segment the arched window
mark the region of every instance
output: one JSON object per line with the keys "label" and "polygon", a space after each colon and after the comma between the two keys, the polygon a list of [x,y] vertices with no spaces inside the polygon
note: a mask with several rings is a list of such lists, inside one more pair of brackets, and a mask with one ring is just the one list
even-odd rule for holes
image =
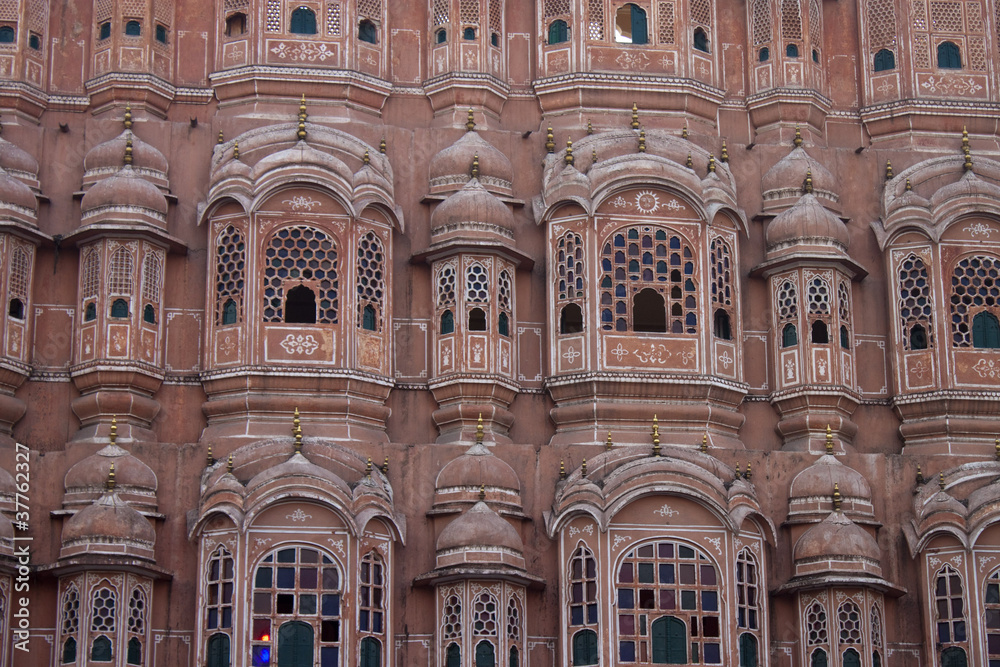
{"label": "arched window", "polygon": [[959,47],[954,43],[949,41],[945,41],[938,44],[937,49],[937,67],[944,69],[962,69],[961,53]]}
{"label": "arched window", "polygon": [[[805,626],[807,633],[807,646],[811,647],[828,643],[829,637],[826,608],[816,600],[807,610],[805,616]],[[825,667],[827,663],[827,656],[825,650],[819,648],[811,654],[811,665],[821,664]]]}
{"label": "arched window", "polygon": [[842,349],[849,350],[851,346],[850,343],[850,337],[849,332],[846,326],[842,325],[840,328],[840,345]]}
{"label": "arched window", "polygon": [[439,29],[435,34],[435,43],[440,44],[446,42],[447,38],[447,29]]}
{"label": "arched window", "polygon": [[63,639],[61,663],[75,663],[77,658],[78,643],[76,637],[80,623],[80,598],[78,590],[72,583],[64,593],[61,608],[61,635]]}
{"label": "arched window", "polygon": [[820,59],[819,51],[813,48],[812,53],[812,59],[814,63],[819,63]]}
{"label": "arched window", "polygon": [[476,645],[475,652],[475,663],[476,667],[496,667],[495,652],[495,647],[490,641],[482,640]]}
{"label": "arched window", "polygon": [[986,611],[984,618],[987,650],[988,657],[991,664],[996,660],[1000,660],[1000,570],[996,570],[987,579],[984,602]]}
{"label": "arched window", "polygon": [[732,336],[731,325],[729,315],[724,309],[717,309],[714,314],[713,323],[713,332],[716,337],[725,340],[732,340]]}
{"label": "arched window", "polygon": [[510,336],[510,331],[509,318],[506,313],[500,313],[498,317],[498,333],[503,336],[508,337]]}
{"label": "arched window", "polygon": [[[837,616],[839,641],[841,645],[858,644],[862,643],[862,619],[861,612],[857,604],[850,600],[846,600],[839,606]],[[846,652],[844,658],[846,662]],[[860,661],[860,654],[858,658]]]}
{"label": "arched window", "polygon": [[811,654],[810,667],[828,667],[828,660],[826,651],[822,649],[817,649]]}
{"label": "arched window", "polygon": [[99,29],[99,40],[104,40],[110,38],[111,34],[111,22],[107,21],[100,24]]}
{"label": "arched window", "polygon": [[455,328],[454,316],[451,310],[445,310],[441,316],[440,333],[443,335],[454,333]]}
{"label": "arched window", "polygon": [[253,603],[251,613],[251,664],[269,665],[276,652],[280,666],[313,667],[318,648],[320,666],[340,665],[341,621],[341,602],[342,588],[340,571],[330,556],[314,548],[299,546],[280,548],[269,553],[256,568],[253,579]]}
{"label": "arched window", "polygon": [[129,20],[125,25],[125,35],[130,36],[141,36],[142,30],[140,22],[135,20]]}
{"label": "arched window", "polygon": [[[951,322],[954,345],[958,347],[999,347],[998,343],[988,344],[992,341],[996,341],[996,334],[991,334],[996,328],[996,304],[1000,303],[1000,260],[991,256],[973,256],[964,258],[957,263],[952,276],[951,309]],[[980,333],[978,339],[976,335],[977,322]],[[990,311],[982,310],[989,307]]]}
{"label": "arched window", "polygon": [[127,627],[128,636],[126,656],[127,664],[141,665],[143,661],[143,641],[145,640],[147,603],[146,595],[142,588],[137,586],[133,590],[130,597],[128,606]]}
{"label": "arched window", "polygon": [[635,294],[633,302],[633,330],[637,332],[654,332],[661,333],[666,332],[667,322],[665,304],[663,296],[651,288],[646,288]]}
{"label": "arched window", "polygon": [[782,347],[785,348],[793,346],[798,344],[796,325],[790,323],[785,325],[782,331]]}
{"label": "arched window", "polygon": [[15,32],[13,28],[9,26],[2,26],[0,29],[0,43],[15,43]]}
{"label": "arched window", "polygon": [[29,33],[28,44],[30,48],[37,51],[41,50],[41,43],[40,36],[34,33]]}
{"label": "arched window", "polygon": [[310,9],[306,7],[299,7],[292,11],[289,27],[289,32],[295,34],[308,34],[306,35],[316,34],[317,29],[315,13]]}
{"label": "arched window", "polygon": [[127,302],[123,299],[116,299],[112,304],[110,311],[110,316],[113,318],[125,318],[129,317],[129,311]]}
{"label": "arched window", "polygon": [[247,18],[245,14],[240,12],[237,12],[226,19],[225,35],[228,37],[233,37],[242,35],[246,33]]}
{"label": "arched window", "polygon": [[815,320],[811,326],[811,342],[815,344],[829,344],[829,334],[827,326],[825,322],[821,320]]}
{"label": "arched window", "polygon": [[799,58],[799,50],[797,44],[791,43],[786,46],[786,56],[790,58]]}
{"label": "arched window", "polygon": [[509,656],[508,667],[520,667],[519,654],[518,650],[516,646],[512,646],[509,652]]}
{"label": "arched window", "polygon": [[380,634],[384,633],[384,614],[385,568],[381,557],[374,552],[370,552],[361,560],[359,595],[359,631]]}
{"label": "arched window", "polygon": [[467,27],[463,29],[463,39],[471,41],[476,39],[476,32],[475,28],[471,27]]}
{"label": "arched window", "polygon": [[647,16],[645,10],[632,3],[628,3],[618,8],[616,12],[615,27],[615,41],[619,43],[644,44],[648,43],[648,33]]}
{"label": "arched window", "polygon": [[64,641],[61,662],[64,664],[69,663],[75,663],[77,655],[77,643],[75,638],[70,637]]}
{"label": "arched window", "polygon": [[739,637],[739,667],[758,667],[758,641],[756,637],[749,633],[742,633]]}
{"label": "arched window", "polygon": [[967,667],[968,664],[966,651],[959,647],[950,647],[943,650],[941,654],[941,667]]}
{"label": "arched window", "polygon": [[370,304],[366,304],[363,309],[362,314],[362,329],[372,331],[376,331],[376,315],[374,307]]}
{"label": "arched window", "polygon": [[156,320],[155,311],[154,307],[150,304],[145,304],[143,311],[143,321],[150,324],[156,324]]}
{"label": "arched window", "polygon": [[549,45],[562,43],[568,41],[568,25],[563,19],[558,19],[549,24],[548,30],[548,41]]}
{"label": "arched window", "polygon": [[499,48],[500,44],[500,39],[498,33],[492,32],[490,36],[490,43],[492,47]]}
{"label": "arched window", "polygon": [[917,323],[910,331],[909,342],[909,346],[911,350],[920,350],[927,349],[928,345],[928,339],[927,334],[923,326]]}
{"label": "arched window", "polygon": [[747,549],[743,549],[738,555],[737,562],[737,627],[755,631],[759,629],[760,613],[759,590],[760,592],[759,569],[755,558]]}
{"label": "arched window", "polygon": [[316,322],[316,296],[313,290],[303,285],[298,285],[287,292],[284,307],[285,316],[284,321],[288,323],[306,323],[311,324]]}
{"label": "arched window", "polygon": [[578,632],[573,636],[572,643],[572,663],[574,667],[578,667],[586,665],[597,665],[599,662],[599,656],[597,640],[597,635],[593,630],[585,629]]}
{"label": "arched window", "polygon": [[339,304],[337,262],[337,252],[333,239],[318,229],[303,226],[283,227],[272,235],[265,252],[264,273],[263,318],[266,322],[285,322],[283,290],[287,279],[310,280],[316,288],[312,317],[315,323],[334,324],[338,322]]}
{"label": "arched window", "polygon": [[206,629],[211,630],[232,628],[233,614],[234,570],[234,559],[225,547],[220,546],[212,554],[208,561],[206,597]]}
{"label": "arched window", "polygon": [[359,41],[373,44],[377,44],[377,29],[374,23],[371,20],[365,19],[359,23],[358,36]]}
{"label": "arched window", "polygon": [[887,71],[895,69],[895,56],[892,50],[885,49],[880,49],[874,56],[873,68],[875,72]]}
{"label": "arched window", "polygon": [[228,635],[221,633],[215,633],[209,638],[207,648],[207,660],[206,667],[230,667],[231,663],[231,641]]}
{"label": "arched window", "polygon": [[381,664],[381,643],[373,637],[366,637],[361,641],[360,652],[360,667],[379,667]]}
{"label": "arched window", "polygon": [[127,647],[127,657],[126,662],[130,665],[142,665],[142,646],[140,640],[133,636],[128,642]]}
{"label": "arched window", "polygon": [[498,286],[497,301],[499,307],[498,324],[498,331],[501,335],[510,336],[510,314],[512,311],[512,283],[510,274],[506,269],[500,271],[497,282]]}
{"label": "arched window", "polygon": [[989,348],[991,349],[1000,348],[1000,321],[991,313],[985,311],[981,311],[974,316],[973,321],[972,333],[973,347],[978,348]]}
{"label": "arched window", "polygon": [[652,635],[652,663],[687,664],[688,649],[693,662],[703,664],[718,664],[722,662],[721,608],[718,571],[706,554],[692,546],[672,541],[661,541],[639,545],[628,552],[618,566],[616,575],[617,619],[619,634],[619,661],[634,662],[642,658],[639,648],[646,635],[646,623],[652,615],[661,615],[649,629]]}
{"label": "arched window", "polygon": [[770,54],[768,47],[764,47],[759,50],[758,54],[758,58],[759,62],[765,62],[769,60]]}
{"label": "arched window", "polygon": [[938,573],[935,582],[934,597],[935,603],[937,635],[936,640],[939,644],[958,643],[967,641],[967,634],[966,621],[964,610],[964,594],[962,581],[958,571],[946,564]]}
{"label": "arched window", "polygon": [[479,308],[474,308],[469,312],[468,319],[468,331],[487,331],[487,321],[485,312]]}
{"label": "arched window", "polygon": [[226,325],[235,324],[237,321],[237,305],[233,298],[228,298],[223,305],[221,325]]}
{"label": "arched window", "polygon": [[[592,552],[585,545],[580,544],[574,552],[570,561],[569,574],[570,596],[570,624],[574,626],[589,625],[595,625],[598,621],[596,560]],[[577,663],[574,659],[574,664],[592,664],[590,663]]]}
{"label": "arched window", "polygon": [[86,304],[84,311],[84,322],[88,322],[93,321],[97,319],[97,314],[96,305],[93,301]]}
{"label": "arched window", "polygon": [[461,649],[458,643],[451,642],[446,649],[446,661],[445,663],[446,667],[461,667]]}
{"label": "arched window", "polygon": [[167,29],[164,25],[157,24],[155,27],[155,37],[156,41],[163,44],[167,44]]}
{"label": "arched window", "polygon": [[577,333],[582,332],[584,327],[582,310],[578,304],[572,303],[563,307],[560,313],[560,334]]}
{"label": "arched window", "polygon": [[20,298],[12,298],[9,303],[8,312],[9,316],[19,320],[24,319],[24,305]]}
{"label": "arched window", "polygon": [[693,37],[693,45],[695,49],[706,53],[710,52],[708,36],[705,30],[699,27],[694,30]]}
{"label": "arched window", "polygon": [[90,661],[94,662],[111,662],[113,658],[112,649],[112,644],[109,638],[103,635],[96,637],[92,645]]}

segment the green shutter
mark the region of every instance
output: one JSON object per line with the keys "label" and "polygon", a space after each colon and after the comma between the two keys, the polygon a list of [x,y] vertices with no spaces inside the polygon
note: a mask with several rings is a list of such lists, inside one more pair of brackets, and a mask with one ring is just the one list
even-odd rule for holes
{"label": "green shutter", "polygon": [[685,623],[679,619],[672,617],[661,617],[652,623],[652,661],[656,664],[687,664],[687,636]]}
{"label": "green shutter", "polygon": [[278,634],[278,667],[313,667],[313,639],[314,635],[313,628],[304,622],[294,621],[283,624],[280,628]]}

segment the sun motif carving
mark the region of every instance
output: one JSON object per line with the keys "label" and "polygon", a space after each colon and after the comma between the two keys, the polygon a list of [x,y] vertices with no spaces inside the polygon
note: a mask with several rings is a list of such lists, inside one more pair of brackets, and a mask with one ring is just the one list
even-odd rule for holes
{"label": "sun motif carving", "polygon": [[650,191],[642,191],[636,195],[636,206],[640,212],[648,214],[655,212],[660,206],[659,196]]}

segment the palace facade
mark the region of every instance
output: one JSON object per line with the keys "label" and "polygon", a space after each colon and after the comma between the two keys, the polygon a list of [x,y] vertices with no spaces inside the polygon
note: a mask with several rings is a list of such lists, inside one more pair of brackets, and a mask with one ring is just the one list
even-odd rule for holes
{"label": "palace facade", "polygon": [[669,664],[786,667],[1000,667],[1000,4],[983,0],[210,0],[0,0],[0,665],[190,667],[534,667]]}

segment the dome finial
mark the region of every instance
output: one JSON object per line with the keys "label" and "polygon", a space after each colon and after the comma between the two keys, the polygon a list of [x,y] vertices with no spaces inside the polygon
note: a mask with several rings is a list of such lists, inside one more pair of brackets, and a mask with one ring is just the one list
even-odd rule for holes
{"label": "dome finial", "polygon": [[742,478],[741,464],[738,462],[736,463],[735,474],[735,478],[738,479]]}
{"label": "dome finial", "polygon": [[716,161],[714,155],[710,153],[708,163],[708,173],[715,173],[716,169]]}
{"label": "dome finial", "polygon": [[806,194],[812,194],[813,190],[813,181],[812,176],[811,169],[808,169],[803,185],[803,192]]}
{"label": "dome finial", "polygon": [[233,466],[234,457],[231,452],[228,457],[226,471],[227,469],[227,473],[232,474],[234,465]]}
{"label": "dome finial", "polygon": [[1000,437],[999,437],[995,439],[995,456],[996,460],[1000,461]]}
{"label": "dome finial", "polygon": [[581,470],[581,474],[583,478],[587,477],[587,461],[585,456],[582,461]]}
{"label": "dome finial", "polygon": [[592,135],[594,131],[593,128],[592,121],[588,119],[587,126],[587,135]]}
{"label": "dome finial", "polygon": [[110,464],[108,476],[106,482],[106,491],[113,492],[115,488],[115,465],[113,461]]}
{"label": "dome finial", "polygon": [[658,420],[657,416],[654,414],[652,426],[652,433],[651,433],[653,444],[653,456],[658,457],[660,456],[660,444]]}
{"label": "dome finial", "polygon": [[702,435],[703,437],[699,449],[703,453],[707,453],[708,449],[708,445],[707,432]]}
{"label": "dome finial", "polygon": [[383,464],[381,468],[383,475],[388,475],[389,469],[389,457],[385,456]]}
{"label": "dome finial", "polygon": [[795,135],[793,141],[793,145],[797,148],[802,146],[803,142],[802,136],[800,130],[799,124],[796,124],[795,131]]}
{"label": "dome finial", "polygon": [[474,118],[474,110],[470,107],[467,113],[467,118],[466,127],[467,131],[471,132],[475,130],[476,124]]}
{"label": "dome finial", "polygon": [[380,155],[381,154],[385,154],[386,152],[386,148],[387,146],[385,137],[383,136],[380,141],[379,148]]}
{"label": "dome finial", "polygon": [[206,467],[211,467],[216,461],[213,455],[212,450],[212,446],[210,442],[207,448],[206,463]]}
{"label": "dome finial", "polygon": [[129,130],[126,137],[126,143],[124,155],[124,166],[130,166],[133,162],[133,147],[132,134]]}
{"label": "dome finial", "polygon": [[885,174],[886,180],[891,180],[893,177],[893,170],[891,160],[887,159],[886,164],[886,170]]}
{"label": "dome finial", "polygon": [[307,117],[306,104],[306,97],[304,92],[301,97],[298,116],[298,125],[297,136],[300,141],[304,141],[306,138],[306,121]]}
{"label": "dome finial", "polygon": [[634,102],[632,107],[631,124],[631,129],[636,130],[640,128],[637,104]]}
{"label": "dome finial", "polygon": [[220,130],[218,134],[217,144],[223,144],[224,142],[224,134],[223,130]]}
{"label": "dome finial", "polygon": [[685,164],[688,168],[693,170],[693,158],[691,153],[689,152],[686,159],[686,163]]}
{"label": "dome finial", "polygon": [[908,177],[906,180],[905,189],[907,192],[912,191],[912,186],[911,181]]}
{"label": "dome finial", "polygon": [[111,422],[109,437],[110,444],[115,445],[117,438],[117,423],[116,416],[113,416]]}
{"label": "dome finial", "polygon": [[744,477],[747,481],[750,481],[752,477],[751,464],[752,463],[748,461]]}
{"label": "dome finial", "polygon": [[842,497],[839,488],[839,484],[835,482],[833,496],[833,501],[834,511],[840,512],[841,510]]}
{"label": "dome finial", "polygon": [[369,165],[370,163],[370,154],[368,150],[366,149],[363,155],[362,159],[363,165]]}
{"label": "dome finial", "polygon": [[827,424],[826,431],[826,454],[831,455],[834,453],[834,449],[833,436],[831,428],[829,424]]}
{"label": "dome finial", "polygon": [[485,501],[486,496],[485,489],[485,485],[481,484],[479,492],[479,500],[481,501]]}
{"label": "dome finial", "polygon": [[939,476],[939,490],[944,491],[946,486],[945,482],[944,473],[940,471]]}
{"label": "dome finial", "polygon": [[132,126],[132,114],[130,104],[127,104],[125,110],[124,118],[123,122],[125,130],[131,130]]}
{"label": "dome finial", "polygon": [[572,146],[573,144],[572,139],[567,139],[567,143],[566,154],[564,158],[565,165],[573,165],[574,163],[573,149]]}
{"label": "dome finial", "polygon": [[560,480],[562,480],[566,479],[566,474],[564,460],[561,460],[560,463],[559,476]]}
{"label": "dome finial", "polygon": [[372,470],[373,468],[371,456],[367,457],[366,468],[366,475],[370,480]]}
{"label": "dome finial", "polygon": [[596,164],[597,160],[598,162],[598,157],[597,152],[595,147],[592,151],[592,164]]}
{"label": "dome finial", "polygon": [[722,144],[720,158],[723,163],[728,163],[729,159],[728,149],[727,147],[727,143],[725,139],[723,139]]}
{"label": "dome finial", "polygon": [[476,433],[475,437],[477,443],[482,443],[484,438],[484,428],[483,424],[482,413],[479,413],[476,429]]}
{"label": "dome finial", "polygon": [[925,484],[925,479],[922,472],[921,466],[918,464],[917,468],[916,479],[916,484]]}
{"label": "dome finial", "polygon": [[642,153],[646,153],[646,137],[644,129],[640,129],[639,133],[639,137],[638,152]]}
{"label": "dome finial", "polygon": [[478,179],[480,171],[480,169],[478,153],[475,153],[473,159],[472,164],[470,170],[470,176],[474,179]]}
{"label": "dome finial", "polygon": [[550,125],[547,129],[546,140],[545,144],[546,152],[550,154],[554,152],[555,145],[554,140],[553,130]]}
{"label": "dome finial", "polygon": [[234,140],[233,157],[234,160],[238,160],[240,159],[239,148],[238,140]]}
{"label": "dome finial", "polygon": [[611,431],[608,431],[607,437],[605,445],[606,449],[606,451],[611,451],[613,447],[613,443]]}
{"label": "dome finial", "polygon": [[685,123],[682,129],[681,138],[684,139],[688,139],[688,126],[686,120]]}
{"label": "dome finial", "polygon": [[963,127],[962,140],[962,149],[964,157],[964,162],[963,167],[964,171],[968,172],[973,170],[973,166],[970,147],[968,132],[966,127]]}
{"label": "dome finial", "polygon": [[294,445],[295,449],[295,452],[301,452],[302,446],[302,434],[300,414],[298,408],[295,406],[293,418],[293,427],[292,431],[295,441]]}

